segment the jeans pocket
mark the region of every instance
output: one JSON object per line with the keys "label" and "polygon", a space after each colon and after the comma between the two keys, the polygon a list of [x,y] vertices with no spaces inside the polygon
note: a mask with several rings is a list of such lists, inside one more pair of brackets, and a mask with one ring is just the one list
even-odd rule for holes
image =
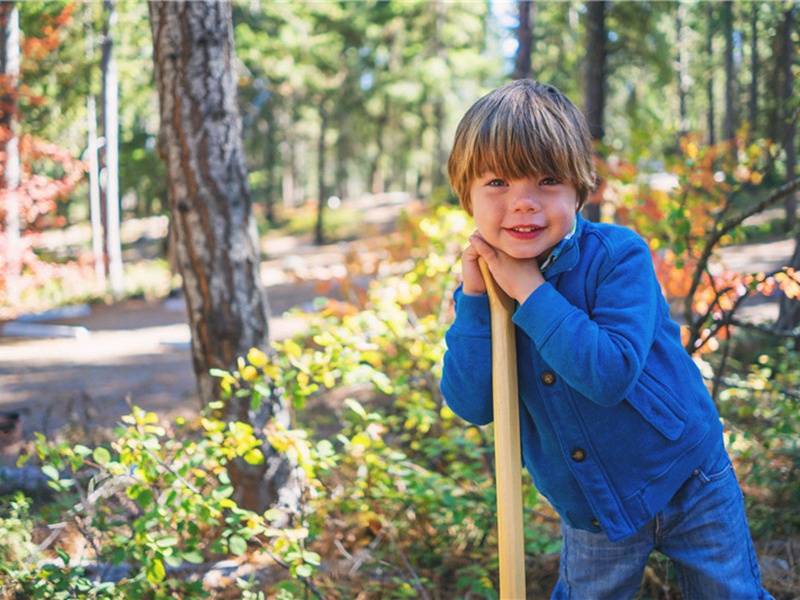
{"label": "jeans pocket", "polygon": [[705,461],[703,465],[696,470],[694,474],[701,482],[706,484],[718,481],[733,473],[733,464],[725,451],[718,453],[714,453]]}

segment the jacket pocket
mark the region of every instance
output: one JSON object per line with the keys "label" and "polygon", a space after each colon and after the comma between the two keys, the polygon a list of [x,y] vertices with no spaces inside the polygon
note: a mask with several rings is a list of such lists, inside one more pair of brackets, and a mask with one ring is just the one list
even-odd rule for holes
{"label": "jacket pocket", "polygon": [[645,372],[642,372],[639,381],[634,387],[627,398],[629,403],[644,419],[669,440],[673,441],[679,438],[685,427],[687,411],[673,393]]}

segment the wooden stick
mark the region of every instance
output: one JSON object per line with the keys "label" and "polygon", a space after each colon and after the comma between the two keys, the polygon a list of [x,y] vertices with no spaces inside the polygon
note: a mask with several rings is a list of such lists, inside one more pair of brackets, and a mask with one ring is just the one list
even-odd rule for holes
{"label": "wooden stick", "polygon": [[479,258],[479,264],[489,297],[491,318],[494,427],[497,500],[498,542],[500,589],[500,600],[522,600],[526,599],[525,584],[525,563],[522,498],[518,387],[515,333],[515,327],[511,318],[515,309],[515,303],[495,282],[485,262]]}

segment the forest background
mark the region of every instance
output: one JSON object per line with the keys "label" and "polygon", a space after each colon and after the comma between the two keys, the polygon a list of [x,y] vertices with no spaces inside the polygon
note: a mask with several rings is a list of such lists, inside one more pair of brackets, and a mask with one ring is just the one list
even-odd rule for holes
{"label": "forest background", "polygon": [[[480,94],[517,76],[555,83],[583,108],[595,137],[603,181],[586,215],[635,227],[649,242],[664,289],[725,421],[728,445],[747,493],[748,509],[768,588],[778,598],[797,598],[800,579],[797,563],[800,374],[797,359],[800,251],[784,257],[773,271],[730,269],[719,257],[725,247],[799,238],[796,198],[798,2],[439,2],[151,3],[107,0],[103,2],[2,2],[2,308],[4,319],[76,302],[113,303],[135,294],[158,298],[181,286],[187,302],[201,409],[197,419],[168,422],[134,407],[115,432],[22,440],[34,478],[3,501],[0,582],[9,598],[243,597],[412,598],[496,597],[496,571],[491,430],[467,428],[442,403],[437,381],[459,254],[470,229],[447,184],[444,169],[455,123]],[[256,234],[308,236],[317,243],[365,237],[362,207],[394,193],[408,194],[407,209],[391,234],[363,240],[328,284],[333,293],[304,315],[306,328],[296,338],[270,343]],[[530,597],[545,597],[556,573],[559,539],[555,514],[526,481],[526,552]],[[646,574],[643,598],[680,598],[670,563],[653,557]],[[122,238],[120,226],[157,224],[156,252],[136,252],[154,240]],[[756,302],[773,307],[754,321],[745,310]]]}

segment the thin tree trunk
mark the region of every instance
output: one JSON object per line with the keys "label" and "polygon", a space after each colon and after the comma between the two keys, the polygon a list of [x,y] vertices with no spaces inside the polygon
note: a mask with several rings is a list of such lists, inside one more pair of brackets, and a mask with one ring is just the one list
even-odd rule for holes
{"label": "thin tree trunk", "polygon": [[684,34],[686,7],[684,3],[679,1],[677,6],[676,15],[676,43],[677,55],[676,59],[677,67],[678,86],[679,100],[679,135],[682,137],[688,133],[689,129],[686,101],[688,93],[687,84],[689,77],[687,63],[687,54],[684,47]]}
{"label": "thin tree trunk", "polygon": [[726,141],[734,139],[735,135],[736,122],[735,113],[735,82],[736,76],[734,64],[733,29],[732,0],[725,0],[722,4],[722,8],[725,42],[725,54],[724,58],[725,72],[725,111],[723,123],[723,137]]}
{"label": "thin tree trunk", "polygon": [[[794,54],[794,49],[792,41],[793,23],[793,7],[790,6],[784,16],[783,50],[782,54],[784,83],[783,104],[784,126],[788,128],[785,145],[786,153],[786,180],[791,180],[795,177],[796,163],[796,147],[795,143],[796,119],[792,112],[793,101],[792,93],[794,81],[792,75],[792,58]],[[791,331],[800,325],[800,298],[791,298],[782,293],[779,302],[779,315],[774,328],[779,331]],[[785,203],[787,231],[795,231],[795,250],[788,266],[800,272],[800,231],[797,227],[797,193],[793,192],[787,196]]]}
{"label": "thin tree trunk", "polygon": [[758,41],[758,32],[759,2],[752,2],[751,11],[751,78],[749,90],[749,97],[748,108],[751,134],[752,138],[758,138],[758,74],[759,64]]}
{"label": "thin tree trunk", "polygon": [[518,46],[515,59],[515,68],[513,76],[514,79],[527,79],[533,77],[532,64],[533,38],[534,10],[534,5],[533,0],[517,0],[519,24],[517,30],[517,36]]}
{"label": "thin tree trunk", "polygon": [[[775,324],[775,330],[782,332],[792,331],[800,325],[800,298],[791,298],[781,292],[779,299],[779,314]],[[788,266],[793,268],[800,273],[800,232],[795,239],[795,249],[791,258]]]}
{"label": "thin tree trunk", "polygon": [[19,188],[21,180],[21,168],[17,130],[17,89],[20,72],[20,40],[19,13],[15,2],[5,2],[0,5],[0,73],[5,76],[7,89],[1,90],[3,109],[0,113],[0,152],[5,154],[2,176],[2,206],[5,210],[5,221],[4,225],[6,241],[4,278],[5,282],[5,302],[10,305],[18,305],[21,297],[22,249],[21,221],[19,200],[14,192]]}
{"label": "thin tree trunk", "polygon": [[[606,98],[606,52],[605,1],[595,1],[587,4],[586,51],[585,70],[585,90],[584,111],[593,140],[600,141],[604,136],[604,114]],[[600,204],[589,201],[584,208],[584,214],[590,221],[600,221]]]}
{"label": "thin tree trunk", "polygon": [[[255,346],[269,353],[267,297],[259,274],[260,250],[246,169],[234,66],[234,44],[230,2],[209,0],[189,2],[160,0],[149,3],[161,121],[160,149],[165,160],[173,240],[185,297],[192,338],[192,357],[202,403],[206,404],[221,397],[218,383],[208,372],[213,368],[236,371],[237,360]],[[265,441],[261,447],[267,461],[254,467],[238,459],[228,467],[235,490],[235,499],[241,506],[260,511],[274,504],[296,511],[299,497],[298,472]],[[270,418],[283,427],[291,426],[288,408],[278,395],[263,400],[260,412],[251,411],[249,398],[233,398],[227,401],[225,418],[252,424],[258,434]]]}
{"label": "thin tree trunk", "polygon": [[[783,115],[786,139],[785,145],[786,157],[786,180],[792,180],[796,169],[796,120],[792,109],[794,105],[793,90],[794,78],[792,73],[794,50],[792,35],[795,29],[793,14],[793,8],[791,4],[784,15],[783,45],[782,60],[784,89],[783,94]],[[785,203],[786,223],[786,231],[794,231],[797,225],[797,193],[792,193],[787,198]]]}
{"label": "thin tree trunk", "polygon": [[713,146],[716,142],[715,117],[714,69],[713,32],[715,28],[714,25],[714,10],[713,3],[709,2],[706,5],[707,28],[706,55],[708,64],[707,71],[707,84],[706,88],[708,105],[707,116],[708,138],[708,144]]}
{"label": "thin tree trunk", "polygon": [[315,229],[315,243],[320,246],[324,241],[324,216],[327,197],[327,193],[325,181],[326,155],[326,146],[325,141],[328,125],[328,117],[327,112],[324,106],[324,101],[321,101],[319,106],[320,126],[318,145],[317,163],[318,185],[317,217]]}
{"label": "thin tree trunk", "polygon": [[87,103],[87,135],[88,141],[86,153],[89,165],[89,185],[90,217],[92,237],[92,252],[94,260],[95,275],[99,281],[105,284],[106,275],[104,255],[104,243],[99,175],[98,144],[96,125],[97,118],[95,97],[90,94]]}
{"label": "thin tree trunk", "polygon": [[105,139],[104,151],[106,176],[104,190],[106,224],[105,249],[107,254],[110,289],[115,298],[120,298],[124,293],[124,281],[120,231],[119,162],[119,125],[118,102],[119,89],[117,64],[114,54],[114,43],[113,39],[118,19],[115,0],[105,0],[104,7],[106,15],[102,48],[101,66],[103,78],[103,131]]}
{"label": "thin tree trunk", "polygon": [[606,50],[605,1],[595,1],[587,3],[587,9],[585,91],[584,111],[593,139],[600,140],[604,137],[604,115],[606,95]]}

